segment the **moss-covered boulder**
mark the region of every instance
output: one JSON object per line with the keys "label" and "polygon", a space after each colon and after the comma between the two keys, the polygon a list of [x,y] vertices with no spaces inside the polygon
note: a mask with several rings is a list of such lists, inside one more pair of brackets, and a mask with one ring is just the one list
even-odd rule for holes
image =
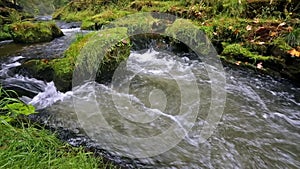
{"label": "moss-covered boulder", "polygon": [[8,27],[9,27],[9,24],[11,24],[15,22],[19,22],[24,19],[34,18],[32,17],[34,16],[30,14],[23,11],[22,9],[23,8],[18,5],[14,4],[11,2],[7,0],[1,0],[0,3],[0,41],[4,40],[11,39],[11,35],[10,35]]}
{"label": "moss-covered boulder", "polygon": [[53,40],[55,38],[60,37],[64,35],[60,29],[58,28],[54,22],[38,22],[34,23],[26,21],[27,22],[21,22],[12,24],[10,27],[10,33],[14,41],[18,43],[32,43],[45,42]]}
{"label": "moss-covered boulder", "polygon": [[224,49],[222,53],[223,56],[226,56],[226,60],[236,62],[234,63],[239,64],[259,69],[264,70],[272,69],[273,71],[275,70],[280,72],[283,67],[284,61],[284,60],[277,57],[271,56],[264,56],[260,55],[257,53],[253,52],[239,44],[230,44],[232,45],[227,45]]}
{"label": "moss-covered boulder", "polygon": [[[72,43],[70,47],[65,51],[63,58],[59,58],[50,60],[42,59],[36,59],[30,60],[24,63],[21,67],[34,77],[40,79],[48,81],[54,81],[54,82],[59,91],[67,91],[71,89],[72,85],[72,80],[74,71],[77,66],[77,70],[82,71],[83,74],[78,73],[78,76],[86,76],[86,71],[92,72],[96,65],[97,69],[97,75],[96,80],[101,83],[110,81],[112,77],[115,70],[121,62],[129,57],[131,45],[130,44],[130,40],[126,38],[127,36],[127,28],[115,28],[113,29],[109,29],[98,32],[93,32],[83,36],[78,37],[76,41]],[[101,54],[103,54],[103,58],[97,57]],[[83,66],[79,69],[78,66]],[[112,46],[108,46],[109,43]]]}
{"label": "moss-covered boulder", "polygon": [[82,49],[77,57],[76,64],[75,63],[76,69],[76,76],[80,76],[78,79],[90,80],[95,78],[96,82],[105,83],[110,82],[115,71],[121,62],[125,60],[129,57],[131,47],[130,40],[127,33],[127,28],[123,27],[118,27],[116,28],[105,29],[95,33],[89,40]]}

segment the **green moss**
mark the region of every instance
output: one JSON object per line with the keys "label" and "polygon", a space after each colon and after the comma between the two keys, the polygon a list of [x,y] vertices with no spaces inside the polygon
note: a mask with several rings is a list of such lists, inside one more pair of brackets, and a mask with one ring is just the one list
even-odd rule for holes
{"label": "green moss", "polygon": [[6,25],[0,26],[0,41],[5,40],[11,39],[11,36],[9,32],[9,25],[5,24]]}
{"label": "green moss", "polygon": [[[78,37],[65,52],[63,58],[59,58],[48,61],[49,60],[32,60],[25,62],[22,66],[31,72],[32,72],[33,76],[37,76],[41,79],[46,79],[42,75],[46,76],[55,82],[57,88],[61,91],[66,91],[70,89],[72,84],[72,79],[75,66],[78,66],[82,73],[86,73],[86,69],[90,73],[96,70],[97,76],[97,81],[103,82],[103,80],[111,79],[114,71],[119,65],[123,60],[127,59],[130,53],[130,47],[131,49],[130,41],[127,34],[127,29],[122,27],[118,27],[120,28],[107,29],[97,32],[93,32],[83,36]],[[81,75],[86,77],[86,74]],[[104,58],[100,58],[101,55]]]}
{"label": "green moss", "polygon": [[81,25],[81,29],[84,30],[96,30],[97,29],[96,26],[95,22],[94,22],[90,20],[83,20]]}
{"label": "green moss", "polygon": [[148,1],[142,1],[138,0],[133,2],[130,4],[130,7],[139,11],[148,12],[168,12],[172,7],[177,6],[182,4],[182,2],[178,1]]}
{"label": "green moss", "polygon": [[97,34],[90,38],[88,42],[81,51],[77,59],[76,65],[78,69],[79,73],[83,73],[82,76],[86,76],[85,72],[91,75],[97,73],[97,80],[101,82],[102,80],[107,79],[111,79],[112,75],[115,70],[123,60],[127,59],[130,53],[130,48],[131,48],[127,33],[127,29],[123,27],[117,27],[119,28],[105,29],[97,32]]}
{"label": "green moss", "polygon": [[284,50],[282,51],[287,51],[293,48],[287,43],[283,37],[280,37],[275,39],[270,43],[273,45],[279,48],[280,49]]}
{"label": "green moss", "polygon": [[191,22],[187,20],[183,19],[177,19],[172,25],[167,28],[165,32],[167,36],[171,36],[173,38],[179,40],[179,41],[184,43],[191,48],[196,51],[201,52],[200,54],[204,55],[206,56],[211,50],[210,46],[208,46],[207,40],[208,40],[204,32],[200,30],[200,27],[195,25]]}
{"label": "green moss", "polygon": [[45,42],[50,41],[57,37],[63,36],[63,34],[59,28],[58,28],[54,22],[40,22],[34,23],[26,21],[26,22],[15,23],[10,26],[10,33],[14,41],[20,43],[30,43]]}
{"label": "green moss", "polygon": [[256,60],[267,60],[271,58],[269,56],[265,56],[259,55],[249,51],[249,50],[245,48],[239,44],[231,44],[233,45],[229,45],[225,47],[222,53],[222,55],[229,56],[237,57],[241,57],[248,58]]}
{"label": "green moss", "polygon": [[110,23],[110,22],[116,20],[114,19],[120,18],[133,13],[132,11],[128,11],[113,9],[108,9],[104,11],[91,17],[88,17],[88,19],[84,20],[81,26],[81,29],[85,29],[90,30],[100,29],[102,26],[103,25]]}
{"label": "green moss", "polygon": [[152,27],[155,22],[160,21],[157,19],[153,18],[153,16],[149,13],[138,13],[132,16],[119,19],[114,22],[113,22],[105,27],[103,28],[116,27],[126,27],[129,35],[133,35],[143,33],[148,33],[152,32]]}
{"label": "green moss", "polygon": [[78,56],[80,53],[81,49],[85,46],[88,41],[90,37],[94,36],[96,34],[93,32],[83,36],[78,36],[77,38],[64,53],[64,58],[60,58],[51,60],[49,63],[50,66],[53,71],[53,80],[57,86],[59,90],[65,91],[64,90],[70,89],[71,85],[71,82],[75,64]]}
{"label": "green moss", "polygon": [[280,71],[280,68],[281,70],[284,63],[284,60],[276,57],[270,56],[263,56],[256,53],[250,51],[239,44],[232,44],[225,47],[221,55],[224,56],[226,56],[222,58],[229,62],[240,62],[246,66],[251,68],[256,67],[256,64],[261,63],[259,62],[263,63],[264,68],[268,68],[273,70],[277,70]]}
{"label": "green moss", "polygon": [[94,13],[90,7],[88,6],[93,4],[86,2],[75,1],[71,1],[65,6],[55,11],[52,16],[54,20],[55,19],[59,19],[67,21],[79,21],[85,19],[84,17],[86,17],[94,15]]}

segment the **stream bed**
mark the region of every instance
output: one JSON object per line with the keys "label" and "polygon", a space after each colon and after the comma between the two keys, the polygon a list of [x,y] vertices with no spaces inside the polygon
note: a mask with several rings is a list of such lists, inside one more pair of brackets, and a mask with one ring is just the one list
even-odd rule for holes
{"label": "stream bed", "polygon": [[[106,85],[93,82],[88,82],[65,93],[58,92],[53,82],[45,82],[23,75],[17,74],[11,70],[29,58],[50,58],[61,57],[62,52],[68,47],[76,33],[83,33],[76,29],[63,29],[66,36],[58,38],[51,42],[26,46],[22,45],[17,45],[9,41],[0,43],[1,67],[1,84],[7,87],[16,87],[32,94],[21,97],[23,101],[34,105],[40,113],[31,117],[55,129],[62,129],[73,134],[61,136],[72,145],[83,145],[103,155],[124,167],[133,168],[300,168],[300,88],[291,84],[286,79],[276,79],[266,75],[262,75],[247,69],[240,69],[225,65],[226,83],[224,90],[227,96],[223,113],[212,135],[204,142],[200,140],[201,130],[207,123],[206,119],[211,105],[211,80],[208,75],[204,64],[197,60],[191,60],[187,57],[179,57],[174,54],[163,51],[157,51],[151,48],[139,51],[132,51],[127,63],[127,69],[133,72],[134,76],[128,85],[128,89],[120,90],[115,89],[113,84]],[[178,136],[183,133],[183,137],[168,149],[164,150],[156,155],[151,154],[142,158],[136,158],[132,157],[133,152],[155,150],[159,149],[151,138],[165,132],[175,124]],[[123,136],[130,136],[134,139],[139,138],[147,145],[138,147]],[[180,111],[184,111],[184,115],[188,115],[199,107],[199,112],[192,121],[186,120]],[[139,121],[135,121],[136,109],[143,113]],[[183,102],[182,91],[188,96],[190,102]],[[196,85],[196,92],[194,87],[189,89],[189,85]],[[99,123],[104,119],[108,123]],[[95,113],[95,107],[100,114]],[[111,130],[120,134],[116,135]]]}

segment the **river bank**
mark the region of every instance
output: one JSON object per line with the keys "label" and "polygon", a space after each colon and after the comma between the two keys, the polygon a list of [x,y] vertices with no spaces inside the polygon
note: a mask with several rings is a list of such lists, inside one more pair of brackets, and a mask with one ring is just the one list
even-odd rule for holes
{"label": "river bank", "polygon": [[111,2],[93,1],[86,3],[75,1],[71,2],[63,8],[59,9],[53,14],[53,18],[68,21],[82,21],[81,29],[97,30],[110,22],[127,15],[139,12],[159,12],[168,13],[191,20],[200,30],[204,31],[215,47],[220,57],[224,62],[250,68],[260,72],[287,78],[298,84],[300,83],[300,73],[298,68],[300,65],[299,52],[300,54],[300,45],[299,12],[300,14],[299,2],[293,1],[277,0],[271,3],[267,0],[249,1],[221,1],[217,0],[213,2],[203,1],[195,1],[191,2],[187,1],[121,1]]}

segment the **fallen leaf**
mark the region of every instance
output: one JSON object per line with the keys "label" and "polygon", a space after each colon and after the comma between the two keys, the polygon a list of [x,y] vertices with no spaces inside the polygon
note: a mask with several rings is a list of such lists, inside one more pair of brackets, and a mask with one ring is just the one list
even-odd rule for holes
{"label": "fallen leaf", "polygon": [[247,25],[246,30],[248,31],[252,30],[252,26],[251,25]]}
{"label": "fallen leaf", "polygon": [[269,36],[273,37],[276,36],[277,36],[278,32],[270,32]]}
{"label": "fallen leaf", "polygon": [[284,22],[283,22],[279,24],[278,27],[281,27],[287,24]]}
{"label": "fallen leaf", "polygon": [[258,63],[256,67],[259,69],[262,69],[263,68],[262,63],[261,61],[260,63]]}
{"label": "fallen leaf", "polygon": [[128,41],[125,39],[123,39],[122,42],[124,44],[128,44]]}
{"label": "fallen leaf", "polygon": [[239,31],[237,28],[233,33],[236,35],[240,32]]}
{"label": "fallen leaf", "polygon": [[241,61],[238,61],[234,64],[239,65],[240,65]]}
{"label": "fallen leaf", "polygon": [[297,51],[297,50],[293,48],[294,49],[292,49],[286,52],[290,54],[294,57],[300,57],[300,51]]}
{"label": "fallen leaf", "polygon": [[293,31],[293,27],[289,26],[287,29],[288,32],[292,32]]}
{"label": "fallen leaf", "polygon": [[265,44],[265,42],[256,42],[256,44],[261,45]]}
{"label": "fallen leaf", "polygon": [[255,18],[254,21],[254,23],[257,23],[255,24],[259,23],[259,19],[257,18]]}

